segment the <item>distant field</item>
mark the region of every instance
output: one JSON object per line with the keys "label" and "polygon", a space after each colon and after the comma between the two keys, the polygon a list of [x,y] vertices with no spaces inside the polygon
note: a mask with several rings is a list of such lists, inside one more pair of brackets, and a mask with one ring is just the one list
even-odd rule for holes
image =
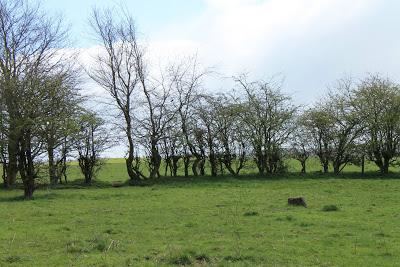
{"label": "distant field", "polygon": [[[125,181],[129,179],[125,165],[125,159],[119,158],[111,158],[105,160],[106,163],[98,174],[96,180],[102,182],[121,181]],[[68,180],[71,181],[81,180],[83,177],[80,172],[77,162],[71,162],[68,171]],[[317,158],[310,158],[307,162],[307,174],[315,174],[321,172],[321,166]],[[290,175],[294,175],[300,172],[301,167],[299,162],[290,158],[289,160],[286,160],[287,170]],[[257,169],[254,162],[248,162],[245,167],[240,173],[244,175],[257,175]],[[344,168],[343,173],[346,174],[356,174],[361,172],[361,168],[358,166],[349,164]],[[365,172],[374,175],[379,170],[375,164],[371,162],[367,162],[365,166]],[[42,178],[38,181],[41,183],[48,183],[47,172],[44,167],[41,174]],[[400,176],[400,169],[397,165],[390,168],[391,172],[395,173],[399,172],[399,178]],[[163,163],[160,169],[160,173],[163,177],[165,173],[165,166]],[[184,175],[183,166],[180,166],[178,173],[179,177]],[[206,163],[206,175],[210,175],[209,167]],[[142,163],[144,173],[146,173],[145,162]],[[228,171],[224,169],[224,175],[229,175]],[[188,170],[192,176],[191,169]],[[0,174],[2,169],[0,165]],[[166,175],[169,176],[169,171]],[[330,171],[332,171],[331,167]]]}
{"label": "distant field", "polygon": [[[0,191],[0,266],[177,266],[181,265],[208,266],[395,266],[400,260],[400,179],[383,179],[374,173],[373,164],[367,165],[370,172],[364,180],[354,172],[360,169],[351,166],[339,177],[312,174],[300,176],[289,173],[285,175],[263,178],[253,175],[237,178],[227,176],[219,177],[165,178],[142,187],[130,187],[112,188],[108,182],[127,179],[122,159],[110,159],[99,174],[97,181],[92,187],[86,187],[79,184],[80,176],[76,165],[70,168],[70,185],[51,189],[46,187],[36,190],[34,201],[22,201],[22,190]],[[305,196],[309,208],[287,206],[287,197]],[[311,173],[319,171],[317,162],[308,168]],[[291,163],[290,172],[298,172],[296,165]],[[392,174],[389,178],[396,178],[398,174]]]}
{"label": "distant field", "polygon": [[[113,158],[106,160],[106,163],[98,176],[98,180],[101,181],[107,182],[119,180],[124,181],[129,179],[126,169],[124,159]],[[310,158],[307,162],[307,172],[310,174],[314,174],[321,171],[321,166],[317,158]],[[290,159],[286,161],[286,166],[287,164],[289,174],[295,174],[300,172],[301,167],[298,161]],[[69,169],[69,180],[83,179],[79,171],[77,163],[71,163],[72,166]],[[257,175],[257,168],[253,162],[249,162],[245,168],[240,172],[244,175]],[[375,164],[371,162],[367,162],[365,166],[365,172],[371,174],[378,173],[379,170]],[[356,174],[361,172],[361,167],[353,165],[349,165],[344,168],[343,173],[354,173]],[[165,174],[165,165],[162,165],[160,169],[161,176]],[[399,167],[391,167],[391,171],[395,173],[400,171]],[[184,173],[182,165],[177,174],[183,177]],[[208,166],[206,164],[206,175],[210,174]],[[229,175],[228,171],[224,170],[225,175]],[[190,176],[192,174],[190,168]],[[143,161],[143,167],[145,164]]]}

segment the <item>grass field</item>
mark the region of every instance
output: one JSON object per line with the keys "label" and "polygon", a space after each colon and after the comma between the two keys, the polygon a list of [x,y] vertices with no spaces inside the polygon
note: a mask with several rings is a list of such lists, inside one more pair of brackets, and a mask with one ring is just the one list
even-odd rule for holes
{"label": "grass field", "polygon": [[[108,159],[99,174],[98,181],[104,182],[119,181],[125,181],[129,179],[126,169],[124,159],[112,158],[114,159]],[[315,174],[321,171],[321,166],[317,158],[310,158],[307,162],[307,172],[311,174]],[[293,174],[297,175],[300,171],[301,167],[298,161],[291,159],[286,161],[289,174],[293,175]],[[70,180],[83,179],[78,168],[77,163],[72,163],[68,171],[69,172],[68,176]],[[245,167],[240,173],[244,175],[257,175],[257,170],[256,165],[252,162],[248,162]],[[374,163],[368,162],[365,166],[365,172],[374,176],[378,173],[378,168]],[[351,173],[357,176],[361,171],[360,166],[348,165],[344,169],[344,174],[348,174]],[[400,172],[400,168],[397,166],[393,166],[390,170],[395,173]],[[184,172],[181,165],[178,172],[178,175],[183,176]],[[161,176],[165,174],[164,166],[163,164],[160,169]],[[206,174],[210,175],[209,167],[206,165]],[[229,174],[228,173],[225,169],[225,174]],[[144,167],[144,171],[146,174],[146,170]],[[190,171],[190,175],[192,175],[191,170]]]}
{"label": "grass field", "polygon": [[[110,181],[127,179],[122,160],[110,160],[99,175],[97,183],[91,187],[80,186],[77,182],[51,189],[46,187],[36,190],[34,201],[22,201],[20,190],[0,191],[0,266],[172,266],[176,265],[247,266],[394,266],[400,262],[400,179],[380,179],[374,172],[373,165],[369,166],[370,173],[363,179],[351,172],[359,169],[347,169],[347,173],[337,177],[312,174],[302,177],[290,174],[280,177],[261,178],[253,175],[235,179],[231,177],[168,178],[142,187],[128,187],[114,188],[108,185]],[[309,208],[287,206],[287,197],[305,196]],[[71,180],[79,177],[76,166],[70,169]]]}

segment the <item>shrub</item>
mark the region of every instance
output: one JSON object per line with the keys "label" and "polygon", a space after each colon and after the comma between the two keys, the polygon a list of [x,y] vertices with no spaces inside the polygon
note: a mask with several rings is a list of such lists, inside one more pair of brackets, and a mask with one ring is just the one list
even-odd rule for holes
{"label": "shrub", "polygon": [[89,241],[91,244],[93,249],[101,252],[105,251],[107,247],[107,241],[103,238],[100,236],[96,236],[90,240]]}

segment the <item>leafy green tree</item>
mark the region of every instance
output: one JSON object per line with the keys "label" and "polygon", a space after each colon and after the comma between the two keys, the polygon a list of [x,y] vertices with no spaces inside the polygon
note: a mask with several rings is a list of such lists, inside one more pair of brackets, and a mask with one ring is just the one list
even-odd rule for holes
{"label": "leafy green tree", "polygon": [[250,153],[249,145],[246,139],[245,127],[243,127],[240,115],[243,109],[240,101],[232,96],[222,94],[218,94],[213,101],[214,109],[213,115],[214,125],[213,126],[219,150],[219,159],[224,165],[231,175],[237,176],[244,167],[247,161],[247,157]]}
{"label": "leafy green tree", "polygon": [[103,164],[103,160],[101,159],[101,155],[106,149],[111,147],[112,143],[108,133],[108,130],[105,126],[105,121],[93,113],[89,112],[84,112],[79,119],[79,132],[75,136],[75,140],[74,145],[78,154],[78,161],[80,169],[84,177],[85,184],[90,184],[98,171],[99,171]]}
{"label": "leafy green tree", "polygon": [[329,162],[331,157],[332,149],[331,143],[333,138],[331,131],[332,118],[329,113],[323,110],[320,105],[313,108],[306,110],[301,117],[301,123],[305,128],[305,134],[311,137],[310,139],[313,152],[317,155],[320,161],[324,173],[327,173],[329,170]]}
{"label": "leafy green tree", "polygon": [[43,121],[44,115],[47,109],[45,103],[48,98],[46,81],[61,70],[67,60],[66,54],[61,52],[61,48],[65,47],[67,33],[62,26],[61,18],[54,18],[46,14],[41,8],[39,4],[35,5],[28,1],[18,0],[0,0],[0,33],[2,37],[0,43],[0,98],[3,99],[7,115],[6,130],[4,131],[7,135],[7,155],[8,159],[7,170],[7,186],[14,185],[18,171],[24,186],[25,198],[31,199],[35,188],[35,179],[38,173],[35,167],[35,160],[41,153],[42,144],[41,133],[44,126]]}
{"label": "leafy green tree", "polygon": [[280,171],[284,168],[282,148],[289,138],[294,129],[294,119],[298,108],[291,103],[291,98],[280,91],[280,84],[273,81],[269,82],[260,81],[252,82],[247,82],[245,76],[236,78],[236,81],[242,88],[245,92],[246,96],[243,106],[243,111],[241,115],[243,124],[246,128],[246,134],[248,139],[252,146],[257,166],[260,174],[273,173]]}
{"label": "leafy green tree", "polygon": [[400,138],[400,86],[392,81],[377,74],[373,74],[362,81],[359,87],[354,91],[357,99],[357,108],[360,115],[364,117],[363,122],[366,129],[364,137],[366,138],[365,144],[368,158],[373,161],[379,168],[381,172],[385,174],[389,172],[390,165],[394,163],[399,154]]}
{"label": "leafy green tree", "polygon": [[66,69],[50,78],[46,83],[46,99],[41,105],[47,109],[43,115],[43,122],[44,126],[42,135],[47,153],[49,172],[49,176],[51,184],[56,184],[61,181],[62,176],[66,181],[66,159],[71,149],[72,144],[71,139],[76,130],[75,123],[77,117],[80,110],[80,105],[83,100],[79,93],[77,86],[77,72],[73,67]]}
{"label": "leafy green tree", "polygon": [[333,170],[335,174],[339,174],[347,164],[353,161],[353,157],[357,148],[357,141],[362,135],[364,129],[362,124],[363,118],[357,111],[355,104],[355,97],[353,93],[354,85],[353,80],[345,78],[337,81],[335,85],[327,95],[325,99],[304,113],[302,121],[312,139],[315,153],[319,158],[325,174],[328,170],[330,161],[333,166]]}
{"label": "leafy green tree", "polygon": [[364,128],[363,122],[364,120],[364,115],[357,112],[355,105],[355,97],[353,92],[354,88],[354,84],[351,79],[342,79],[337,82],[335,90],[328,94],[328,98],[325,104],[324,108],[331,119],[330,131],[332,140],[331,147],[331,157],[334,173],[339,174],[347,164],[353,161],[354,156],[358,150],[357,141],[362,135]]}
{"label": "leafy green tree", "polygon": [[289,143],[290,145],[289,151],[289,155],[296,160],[300,161],[301,167],[301,173],[306,173],[306,163],[309,157],[312,155],[313,151],[312,141],[312,136],[305,125],[305,119],[304,115],[298,117],[296,122],[296,126],[291,139]]}

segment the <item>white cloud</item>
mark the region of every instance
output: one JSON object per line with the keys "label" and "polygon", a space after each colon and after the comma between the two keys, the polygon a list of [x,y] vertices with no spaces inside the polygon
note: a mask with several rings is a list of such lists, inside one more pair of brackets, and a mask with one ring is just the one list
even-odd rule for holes
{"label": "white cloud", "polygon": [[[300,95],[301,101],[307,101],[310,95],[315,96],[314,91],[337,78],[345,72],[358,73],[369,71],[385,71],[385,67],[379,68],[372,62],[373,56],[365,40],[371,34],[368,30],[370,23],[378,23],[382,17],[376,18],[376,13],[391,7],[388,1],[366,0],[269,0],[265,1],[255,0],[205,0],[207,6],[204,12],[190,21],[183,23],[168,25],[162,32],[152,39],[157,42],[161,50],[164,42],[169,50],[174,50],[170,45],[175,40],[180,40],[175,51],[179,51],[186,41],[198,50],[200,55],[207,64],[217,66],[220,70],[229,74],[235,74],[242,71],[249,71],[259,76],[268,76],[281,71],[287,76],[288,90],[295,91]],[[313,77],[316,81],[310,81]],[[385,50],[385,46],[380,49]]]}
{"label": "white cloud", "polygon": [[[220,71],[229,76],[245,71],[252,72],[254,77],[268,77],[280,72],[286,76],[285,90],[290,93],[301,103],[308,104],[316,100],[325,86],[345,74],[362,75],[368,72],[381,72],[399,81],[400,59],[400,38],[395,37],[400,31],[400,18],[397,13],[400,8],[400,1],[368,0],[215,0],[204,0],[207,8],[200,14],[189,20],[167,25],[162,25],[158,33],[146,33],[149,54],[152,62],[164,63],[184,55],[198,53],[203,64],[216,67]],[[84,51],[83,61],[90,62],[90,57],[98,48],[94,47]],[[212,87],[221,86],[229,89],[229,84],[224,81],[220,84],[210,83]]]}

